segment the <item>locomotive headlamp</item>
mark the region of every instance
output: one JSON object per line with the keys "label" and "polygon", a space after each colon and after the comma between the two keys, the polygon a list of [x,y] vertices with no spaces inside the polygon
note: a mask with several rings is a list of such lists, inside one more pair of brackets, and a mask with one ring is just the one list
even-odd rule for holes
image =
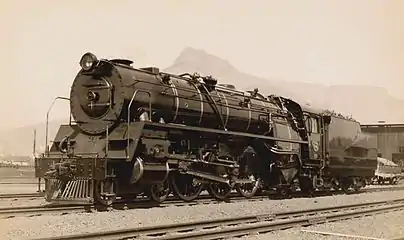
{"label": "locomotive headlamp", "polygon": [[87,71],[91,69],[95,64],[98,60],[96,56],[93,54],[88,52],[83,55],[80,61],[80,65],[82,68],[82,69]]}

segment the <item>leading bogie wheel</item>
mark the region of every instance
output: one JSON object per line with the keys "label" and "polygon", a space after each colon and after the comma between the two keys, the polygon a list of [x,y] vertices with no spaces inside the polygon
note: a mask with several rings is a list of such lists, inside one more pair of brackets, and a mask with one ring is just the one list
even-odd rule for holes
{"label": "leading bogie wheel", "polygon": [[110,206],[114,203],[116,199],[116,195],[113,191],[114,184],[112,179],[105,179],[107,180],[99,181],[95,181],[94,184],[94,194],[95,202],[104,206]]}
{"label": "leading bogie wheel", "polygon": [[237,192],[242,196],[246,198],[250,198],[254,196],[256,194],[260,187],[260,180],[258,177],[257,180],[253,174],[252,173],[249,177],[249,180],[253,181],[250,183],[240,183],[235,186]]}

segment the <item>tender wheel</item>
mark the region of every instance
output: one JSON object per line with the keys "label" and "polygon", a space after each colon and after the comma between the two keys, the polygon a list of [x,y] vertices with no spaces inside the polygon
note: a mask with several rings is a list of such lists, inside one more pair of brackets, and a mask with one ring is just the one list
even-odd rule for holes
{"label": "tender wheel", "polygon": [[218,200],[226,200],[230,194],[232,190],[232,189],[228,184],[222,183],[211,183],[207,185],[207,190],[209,194],[213,197]]}
{"label": "tender wheel", "polygon": [[281,187],[279,188],[277,188],[277,195],[279,196],[283,199],[291,199],[292,197],[291,190],[289,188]]}
{"label": "tender wheel", "polygon": [[256,194],[260,187],[260,178],[256,179],[252,173],[249,177],[249,181],[250,180],[253,182],[251,183],[236,184],[236,186],[235,187],[237,192],[242,196],[246,198],[250,198],[254,196]]}
{"label": "tender wheel", "polygon": [[349,184],[345,183],[344,183],[342,184],[341,185],[341,189],[345,194],[349,194],[350,193],[349,190]]}
{"label": "tender wheel", "polygon": [[313,180],[311,178],[305,177],[303,177],[299,179],[299,186],[301,190],[302,193],[310,197],[314,197],[315,195],[315,190],[313,184]]}
{"label": "tender wheel", "polygon": [[172,175],[171,180],[172,189],[175,195],[181,199],[181,200],[189,202],[195,200],[199,195],[203,189],[203,184],[195,180],[197,179],[193,177],[193,176],[185,174],[184,174],[177,173]]}
{"label": "tender wheel", "polygon": [[95,181],[94,185],[94,194],[95,202],[104,206],[109,206],[113,204],[115,202],[116,198],[113,187],[114,187],[113,180],[111,179],[107,179],[103,181]]}
{"label": "tender wheel", "polygon": [[359,192],[361,190],[361,186],[356,185],[353,187],[355,192]]}
{"label": "tender wheel", "polygon": [[148,194],[152,201],[159,203],[161,203],[166,200],[169,195],[171,191],[169,187],[169,185],[168,181],[164,181],[163,183],[159,184],[155,184],[151,185],[149,190],[149,194]]}

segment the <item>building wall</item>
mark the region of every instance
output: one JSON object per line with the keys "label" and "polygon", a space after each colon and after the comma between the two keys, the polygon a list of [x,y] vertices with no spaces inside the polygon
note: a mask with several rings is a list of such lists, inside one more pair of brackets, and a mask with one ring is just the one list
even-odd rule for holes
{"label": "building wall", "polygon": [[378,152],[381,157],[389,159],[402,166],[404,166],[404,124],[397,124],[393,125],[362,125],[361,127],[363,132],[367,133],[377,138]]}

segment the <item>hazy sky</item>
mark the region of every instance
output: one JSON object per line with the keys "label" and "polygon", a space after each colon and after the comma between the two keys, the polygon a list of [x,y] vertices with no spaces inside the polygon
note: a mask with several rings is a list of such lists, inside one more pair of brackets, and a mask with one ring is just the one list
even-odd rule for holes
{"label": "hazy sky", "polygon": [[[71,84],[78,70],[78,61],[83,53],[90,51],[101,57],[126,57],[135,60],[135,66],[153,65],[162,68],[168,67],[186,46],[203,49],[228,61],[241,71],[262,77],[327,84],[361,84],[383,86],[399,98],[404,88],[402,79],[404,75],[404,0],[317,0],[273,1],[199,0],[124,1],[80,0],[58,1],[51,0],[17,1],[3,0],[0,4],[0,26],[3,31],[0,39],[2,75],[0,93],[0,107],[2,115],[2,126],[17,126],[45,120],[46,110],[55,96],[62,95],[68,96]],[[68,115],[68,103],[59,102],[53,116]]]}

